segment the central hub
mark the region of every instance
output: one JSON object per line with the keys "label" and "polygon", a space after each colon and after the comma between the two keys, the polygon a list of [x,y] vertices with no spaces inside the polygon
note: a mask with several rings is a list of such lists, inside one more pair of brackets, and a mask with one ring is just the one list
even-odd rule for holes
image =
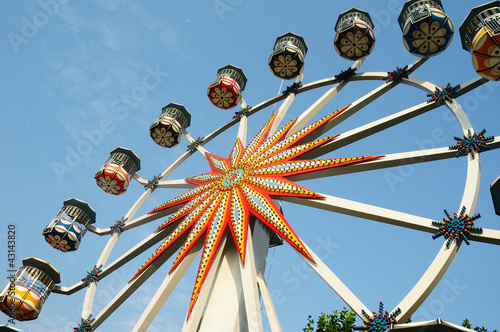
{"label": "central hub", "polygon": [[238,168],[238,169],[233,170],[226,175],[223,180],[221,184],[221,189],[225,189],[226,190],[231,188],[238,184],[244,177],[246,173],[246,169],[242,168]]}

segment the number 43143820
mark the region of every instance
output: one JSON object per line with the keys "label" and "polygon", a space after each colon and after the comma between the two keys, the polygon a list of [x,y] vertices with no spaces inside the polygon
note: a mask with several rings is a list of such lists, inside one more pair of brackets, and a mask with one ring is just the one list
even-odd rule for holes
{"label": "number 43143820", "polygon": [[15,263],[16,253],[15,254],[16,242],[16,237],[15,226],[13,225],[9,225],[8,228],[8,245],[7,243],[8,251],[7,256],[9,264],[10,267],[14,267]]}

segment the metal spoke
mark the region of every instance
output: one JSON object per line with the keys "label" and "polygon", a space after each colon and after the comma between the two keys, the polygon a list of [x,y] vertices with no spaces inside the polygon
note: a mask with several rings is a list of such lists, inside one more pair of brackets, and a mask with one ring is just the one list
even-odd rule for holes
{"label": "metal spoke", "polygon": [[131,332],[139,332],[146,331],[160,310],[163,305],[168,299],[180,280],[196,257],[202,247],[202,242],[197,242],[182,262],[177,266],[175,270],[168,274],[158,289]]}
{"label": "metal spoke", "polygon": [[[311,135],[306,139],[311,140],[316,138],[327,132],[335,126],[337,125],[383,95],[400,83],[398,82],[389,82],[391,83],[386,83],[373,90],[349,105],[349,107],[340,114],[331,120],[324,126]],[[362,73],[354,75],[350,78],[350,81],[379,80],[383,80],[387,75],[387,73],[379,72],[370,72],[366,73]],[[413,71],[428,60],[425,58],[421,58],[412,63],[409,67]],[[322,105],[324,98],[328,98],[330,91],[333,93],[336,87],[334,87],[316,102],[311,108],[315,107],[317,105],[315,104]],[[313,111],[314,114],[321,109]],[[304,113],[310,112],[309,108]],[[342,89],[343,85],[338,88]],[[301,128],[297,127],[296,130]]]}
{"label": "metal spoke", "polygon": [[291,197],[283,197],[282,199],[285,201],[329,211],[380,222],[431,233],[436,233],[436,228],[432,226],[432,220],[427,218],[420,217],[388,209],[353,201],[324,194],[320,194],[326,198],[322,199],[307,199]]}
{"label": "metal spoke", "polygon": [[[331,176],[376,170],[421,163],[447,159],[456,159],[456,155],[457,151],[449,149],[449,147],[442,147],[433,149],[419,150],[385,155],[380,158],[360,163],[349,165],[345,167],[336,167],[319,171],[312,173],[305,173],[288,177],[292,181],[298,181]],[[493,142],[487,143],[490,150],[500,148],[500,138],[496,137]],[[484,152],[488,153],[489,150]]]}
{"label": "metal spoke", "polygon": [[[186,138],[192,143],[194,143],[196,140],[184,129],[183,128],[183,133]],[[196,149],[205,156],[208,151],[200,144],[196,146]]]}
{"label": "metal spoke", "polygon": [[301,258],[329,285],[342,299],[351,309],[355,311],[357,315],[361,318],[363,318],[362,311],[371,312],[352,292],[322,261],[304,242],[304,245],[313,258],[315,263],[311,261],[302,254],[298,253]]}
{"label": "metal spoke", "polygon": [[176,242],[165,252],[160,256],[142,273],[136,278],[127,284],[106,306],[96,317],[94,322],[91,326],[95,329],[99,326],[122,304],[152,275],[178,250],[182,243],[180,242]]}
{"label": "metal spoke", "polygon": [[[316,158],[330,152],[384,130],[418,116],[438,107],[437,103],[431,103],[425,102],[420,104],[378,120],[369,123],[342,134],[336,139],[314,150],[304,154],[303,159],[309,159]],[[460,106],[455,101],[449,102],[445,104],[457,117],[462,126],[464,133],[471,127],[470,123]],[[339,121],[335,118],[317,131],[313,136],[307,138],[310,139],[317,137],[331,129]],[[411,79],[402,81],[414,82],[418,81],[420,87],[430,85],[430,83],[418,79],[412,78]],[[475,85],[484,83],[484,79],[476,79],[465,84],[468,85]],[[350,113],[352,108],[356,108],[353,103],[345,112]],[[342,116],[342,112],[337,118]]]}
{"label": "metal spoke", "polygon": [[259,270],[257,274],[257,281],[261,295],[262,295],[263,301],[266,311],[270,326],[272,332],[281,332],[282,330],[272,301],[270,293],[261,271]]}
{"label": "metal spoke", "polygon": [[262,316],[260,312],[260,306],[259,295],[256,276],[257,274],[256,264],[254,254],[254,241],[256,241],[259,245],[268,247],[269,243],[269,235],[264,229],[260,223],[255,225],[254,232],[253,235],[249,224],[248,229],[248,235],[246,253],[245,264],[244,266],[240,260],[240,268],[242,280],[242,287],[247,319],[250,331],[263,331]]}
{"label": "metal spoke", "polygon": [[[194,306],[191,314],[188,319],[185,320],[182,332],[194,332],[198,331],[199,324],[201,319],[206,314],[205,310],[205,306],[210,294],[211,290],[209,287],[203,287],[200,292],[198,299]],[[226,236],[224,236],[221,241],[221,244],[218,250],[212,263],[214,268],[210,269],[205,280],[205,284],[211,285],[214,281],[216,274],[215,270],[219,270],[221,264],[223,264],[226,258],[223,254],[226,248],[228,242]]]}
{"label": "metal spoke", "polygon": [[196,187],[195,185],[188,182],[183,179],[180,179],[176,180],[171,180],[159,181],[156,187],[159,188],[163,188],[182,189],[192,189]]}
{"label": "metal spoke", "polygon": [[[174,226],[172,225],[162,230],[157,233],[153,233],[147,237],[135,246],[118,258],[103,269],[99,276],[100,280],[101,280],[131,260],[141,254],[145,251],[164,238],[171,232]],[[70,287],[65,287],[56,285],[52,292],[57,293],[68,295],[72,294],[79,290],[83,289],[82,282],[80,282]]]}
{"label": "metal spoke", "polygon": [[[278,128],[287,112],[289,108],[293,102],[295,98],[295,92],[294,94],[293,92],[288,94],[285,100],[277,112],[278,113],[272,124],[270,129],[268,133],[268,137],[274,134]],[[295,83],[299,84],[304,76],[300,75],[299,76],[295,81]]]}

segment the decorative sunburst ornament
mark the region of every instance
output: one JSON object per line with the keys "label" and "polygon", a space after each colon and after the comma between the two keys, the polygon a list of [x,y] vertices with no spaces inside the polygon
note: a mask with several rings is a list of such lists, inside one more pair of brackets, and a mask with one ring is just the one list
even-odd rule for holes
{"label": "decorative sunburst ornament", "polygon": [[89,315],[87,319],[81,318],[81,322],[78,326],[78,327],[73,328],[73,331],[76,332],[91,332],[93,331],[92,324],[94,321],[96,319],[91,316],[93,315]]}
{"label": "decorative sunburst ornament", "polygon": [[457,137],[453,137],[457,141],[456,145],[449,146],[449,150],[458,150],[456,156],[457,158],[463,155],[471,154],[473,160],[475,156],[474,152],[479,153],[485,150],[490,150],[486,143],[490,142],[494,140],[494,136],[485,137],[486,129],[483,129],[480,133],[476,133],[472,134],[470,129],[468,129],[468,136],[464,134],[463,138]]}
{"label": "decorative sunburst ornament", "polygon": [[97,283],[99,280],[99,275],[102,271],[102,263],[100,266],[96,266],[95,264],[94,268],[90,271],[88,271],[87,275],[82,279],[81,279],[83,283],[82,286],[85,287],[89,286],[90,284],[94,282]]}
{"label": "decorative sunburst ornament", "polygon": [[401,309],[398,308],[389,314],[388,311],[384,311],[384,304],[380,301],[378,314],[374,311],[372,312],[373,316],[371,318],[363,309],[362,313],[364,316],[363,321],[365,325],[361,326],[353,326],[353,330],[357,331],[376,332],[383,332],[389,329],[390,325],[397,323],[396,317],[401,313]]}
{"label": "decorative sunburst ornament", "polygon": [[171,200],[149,213],[155,213],[179,204],[186,203],[156,230],[158,231],[180,220],[177,226],[139,270],[132,280],[140,274],[187,231],[190,231],[173,264],[171,273],[184,258],[196,242],[206,234],[200,263],[189,308],[188,317],[194,305],[225,231],[228,226],[243,264],[245,259],[247,235],[250,213],[257,218],[310,260],[314,261],[303,244],[283,216],[271,197],[288,196],[319,199],[323,197],[284,178],[289,176],[372,160],[379,157],[364,157],[304,160],[292,160],[333,140],[336,136],[328,137],[297,145],[309,135],[346,109],[346,107],[323,118],[293,134],[285,137],[296,120],[292,121],[273,135],[267,137],[276,115],[271,118],[245,148],[238,138],[227,159],[208,153],[206,155],[212,172],[185,179],[197,187]]}
{"label": "decorative sunburst ornament", "polygon": [[408,78],[409,73],[408,66],[407,66],[400,68],[401,67],[396,67],[396,69],[391,72],[387,72],[387,76],[383,79],[387,82],[395,82],[399,83],[402,78]]}
{"label": "decorative sunburst ornament", "polygon": [[439,231],[432,236],[433,239],[443,236],[447,241],[445,246],[448,248],[453,240],[464,240],[468,246],[470,244],[467,238],[468,235],[472,233],[481,234],[483,229],[474,225],[474,220],[481,218],[480,214],[475,215],[471,217],[466,214],[466,207],[464,206],[461,210],[459,215],[457,217],[457,213],[454,213],[452,217],[445,208],[444,212],[449,219],[443,218],[443,222],[433,221],[431,225],[438,227]]}
{"label": "decorative sunburst ornament", "polygon": [[349,81],[349,80],[352,76],[356,74],[357,68],[354,68],[350,67],[346,70],[341,70],[341,72],[337,75],[334,76],[336,82],[345,81]]}
{"label": "decorative sunburst ornament", "polygon": [[121,219],[116,221],[114,225],[110,226],[110,229],[109,234],[112,234],[116,233],[121,234],[121,233],[126,221],[129,219],[124,217]]}
{"label": "decorative sunburst ornament", "polygon": [[426,102],[435,102],[439,105],[443,104],[442,103],[455,98],[461,95],[460,86],[461,85],[452,86],[449,82],[446,87],[441,87],[443,88],[436,87],[435,91],[433,93],[427,94],[428,95],[426,96],[431,98]]}

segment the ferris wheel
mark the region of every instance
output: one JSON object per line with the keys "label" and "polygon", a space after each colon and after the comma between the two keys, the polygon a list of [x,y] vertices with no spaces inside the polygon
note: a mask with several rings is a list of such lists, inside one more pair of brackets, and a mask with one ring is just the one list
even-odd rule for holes
{"label": "ferris wheel", "polygon": [[[477,228],[473,222],[480,216],[474,214],[480,183],[480,151],[500,147],[500,140],[475,131],[465,112],[455,99],[490,81],[500,79],[500,71],[494,59],[495,46],[499,50],[500,0],[474,8],[460,27],[464,49],[471,52],[474,67],[480,76],[462,85],[441,87],[412,75],[431,57],[441,53],[452,41],[454,29],[439,0],[411,0],[406,3],[398,19],[406,48],[419,59],[408,65],[390,72],[361,72],[360,68],[375,46],[374,26],[367,12],[354,8],[341,14],[336,24],[335,48],[341,57],[355,62],[351,67],[335,76],[303,84],[303,71],[307,49],[304,38],[291,32],[277,37],[268,65],[273,74],[282,80],[296,80],[277,96],[250,107],[242,97],[247,81],[244,70],[232,65],[221,67],[206,93],[214,106],[226,110],[241,106],[232,119],[208,135],[196,139],[187,132],[192,116],[183,104],[169,103],[149,128],[152,140],[164,148],[178,147],[183,135],[190,143],[186,152],[159,175],[148,181],[139,176],[140,158],[131,150],[121,147],[116,148],[95,176],[96,184],[112,196],[124,194],[133,178],[146,189],[124,216],[111,227],[102,229],[94,226],[96,214],[89,204],[75,198],[68,199],[54,219],[43,231],[47,242],[59,251],[76,251],[87,230],[98,235],[111,235],[94,267],[82,281],[71,287],[58,286],[60,274],[51,264],[33,257],[23,261],[24,265],[0,295],[0,310],[19,320],[37,319],[43,304],[51,292],[69,295],[86,288],[81,321],[75,331],[94,331],[169,259],[174,258],[172,267],[132,331],[146,331],[182,278],[193,278],[194,286],[182,331],[263,331],[260,303],[262,298],[272,332],[282,330],[264,275],[268,248],[286,242],[365,323],[359,330],[384,331],[393,323],[404,322],[413,314],[437,285],[455,257],[462,242],[477,241],[500,245],[500,231]],[[370,310],[295,232],[283,214],[279,201],[291,203],[430,233],[446,239],[423,276],[391,312]],[[467,158],[467,172],[463,194],[456,213],[446,215],[442,222],[313,191],[297,183],[301,181],[390,168],[405,164],[422,163],[458,157]],[[372,135],[409,121],[438,107],[446,108],[454,115],[464,137],[456,137],[456,145],[381,155],[322,157]],[[335,127],[401,83],[426,92],[429,100],[343,133],[335,133]],[[99,282],[144,252],[152,253],[125,287],[97,314],[92,311]],[[330,114],[321,113],[326,105],[349,83],[354,84],[361,81],[379,81],[380,85],[360,98]],[[107,262],[122,233],[160,219],[164,220],[157,230],[112,262]],[[183,179],[169,179],[176,169],[184,167],[194,153],[201,153],[207,160],[210,171]],[[308,92],[323,87],[331,87],[295,119],[285,123],[286,115],[295,99]],[[142,216],[135,215],[154,191],[174,188],[187,191]],[[239,127],[231,149],[223,156],[210,153],[209,144],[234,125]],[[247,126],[253,114],[269,111],[269,118],[253,138],[247,137]],[[195,277],[186,273],[197,256],[201,256]],[[280,102],[275,112],[271,107]]]}

